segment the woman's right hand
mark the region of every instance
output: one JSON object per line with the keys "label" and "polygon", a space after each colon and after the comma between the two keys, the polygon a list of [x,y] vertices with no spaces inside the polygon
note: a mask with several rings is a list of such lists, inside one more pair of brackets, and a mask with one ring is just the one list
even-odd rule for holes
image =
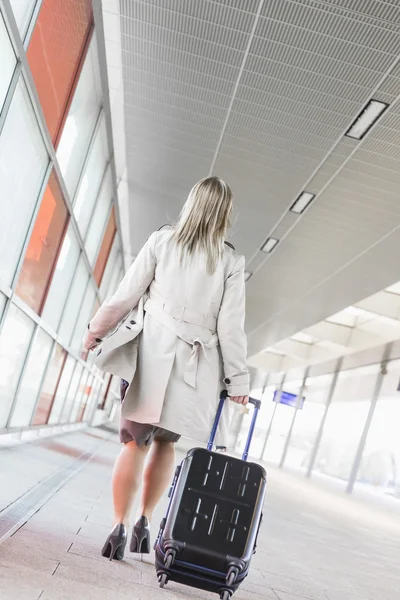
{"label": "woman's right hand", "polygon": [[230,396],[230,400],[236,403],[243,405],[247,405],[249,401],[249,396]]}

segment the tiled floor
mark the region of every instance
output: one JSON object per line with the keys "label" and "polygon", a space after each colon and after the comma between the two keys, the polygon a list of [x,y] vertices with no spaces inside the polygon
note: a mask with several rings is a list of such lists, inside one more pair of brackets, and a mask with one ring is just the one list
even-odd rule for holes
{"label": "tiled floor", "polygon": [[[82,469],[70,478],[15,534],[0,545],[0,599],[5,600],[150,600],[216,599],[215,595],[170,583],[165,590],[159,590],[151,556],[139,558],[127,552],[125,562],[111,563],[100,556],[100,550],[110,527],[110,478],[112,465],[119,448],[116,437],[105,432],[91,430],[86,433],[78,433],[47,441],[44,445],[33,445],[0,451],[0,508],[10,505],[8,512],[12,517],[13,502],[28,489],[88,451],[96,452],[92,461],[82,463]],[[234,597],[238,600],[398,600],[400,596],[400,518],[338,494],[334,494],[286,473],[270,470],[265,520],[249,577]],[[164,501],[157,514],[154,525],[155,530],[166,506]]]}

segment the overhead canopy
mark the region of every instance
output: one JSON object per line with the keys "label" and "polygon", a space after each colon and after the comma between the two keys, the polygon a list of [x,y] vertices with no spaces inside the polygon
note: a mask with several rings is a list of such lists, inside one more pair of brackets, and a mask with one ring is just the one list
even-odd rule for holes
{"label": "overhead canopy", "polygon": [[[386,330],[399,331],[391,310],[393,299],[387,292],[371,303],[367,320],[340,310],[398,281],[398,253],[400,246],[400,62],[400,5],[398,1],[354,0],[227,0],[198,2],[146,0],[104,0],[103,5],[109,83],[119,185],[119,198],[128,264],[152,231],[176,216],[194,182],[211,172],[225,178],[234,189],[237,215],[231,238],[238,251],[246,255],[250,276],[247,293],[249,348],[255,362],[268,358],[270,364],[320,360],[322,356],[351,351],[371,343]],[[361,141],[344,135],[372,99],[390,105]],[[290,208],[303,191],[316,195],[304,214],[291,213]],[[269,236],[280,241],[269,255],[260,250]],[[391,325],[374,316],[375,309],[388,311]],[[347,324],[348,316],[358,320],[357,326]],[[300,330],[303,336],[291,337]]]}

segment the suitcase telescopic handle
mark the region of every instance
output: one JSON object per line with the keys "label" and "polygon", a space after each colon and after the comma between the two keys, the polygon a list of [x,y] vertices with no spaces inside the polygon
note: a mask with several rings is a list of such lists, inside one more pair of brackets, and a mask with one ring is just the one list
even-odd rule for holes
{"label": "suitcase telescopic handle", "polygon": [[[248,435],[242,457],[242,460],[247,461],[251,443],[254,432],[257,419],[258,415],[261,405],[261,401],[253,398],[249,398],[249,403],[254,406],[254,410],[252,419]],[[226,399],[228,398],[228,392],[225,390],[221,392],[220,399],[216,416],[212,430],[207,447],[208,451],[212,451],[216,434]]]}

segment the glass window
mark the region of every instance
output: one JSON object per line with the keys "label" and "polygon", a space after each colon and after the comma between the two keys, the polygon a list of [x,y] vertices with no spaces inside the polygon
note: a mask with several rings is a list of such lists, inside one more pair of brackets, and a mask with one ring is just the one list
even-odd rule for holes
{"label": "glass window", "polygon": [[66,234],[57,260],[56,265],[42,315],[43,320],[51,326],[55,330],[57,330],[65,303],[68,295],[68,291],[80,256],[80,249],[72,224],[70,224]]}
{"label": "glass window", "polygon": [[85,237],[87,230],[100,188],[107,164],[108,156],[108,145],[105,120],[103,115],[101,119],[101,123],[96,133],[95,139],[85,166],[83,174],[78,189],[74,204],[74,212],[82,237]]}
{"label": "glass window", "polygon": [[12,47],[10,39],[3,19],[0,12],[0,54],[1,58],[0,65],[0,113],[3,106],[4,102],[9,86],[16,64],[16,57]]}
{"label": "glass window", "polygon": [[[274,463],[279,463],[281,459],[290,427],[292,422],[295,409],[294,407],[281,403],[277,404],[273,401],[275,389],[268,388],[265,395],[264,404],[269,406],[268,410],[269,414],[268,423],[268,429],[270,426],[270,431],[265,453],[263,458],[269,462]],[[285,383],[283,387],[283,391],[296,395],[300,392],[302,384],[302,380],[294,380]]]}
{"label": "glass window", "polygon": [[82,350],[82,344],[86,329],[91,317],[96,297],[96,292],[94,287],[92,283],[89,283],[82,305],[79,311],[79,314],[74,333],[71,344],[72,349],[78,352]]}
{"label": "glass window", "polygon": [[107,374],[103,373],[104,378],[103,381],[99,396],[98,403],[98,409],[103,410],[105,409],[107,396],[108,392],[110,388],[111,384],[112,375]]}
{"label": "glass window", "polygon": [[111,402],[107,408],[106,414],[108,419],[111,421],[114,421],[115,416],[118,409],[118,403],[114,401],[112,402]]}
{"label": "glass window", "polygon": [[99,290],[102,300],[106,299],[106,295],[110,285],[111,279],[115,271],[116,265],[117,256],[119,252],[120,248],[119,241],[117,236],[115,236],[114,239],[104,272]]}
{"label": "glass window", "polygon": [[24,364],[27,353],[34,328],[34,322],[13,304],[9,308],[0,336],[0,427],[5,427],[7,423],[9,413],[17,388],[22,368]]}
{"label": "glass window", "polygon": [[115,402],[120,403],[120,378],[115,376],[111,376],[107,386],[105,390],[105,394],[102,406],[101,405],[102,410],[105,410],[106,414],[109,415]]}
{"label": "glass window", "polygon": [[[251,389],[251,396],[262,400],[260,412],[256,425],[250,450],[250,456],[259,459],[263,453],[266,437],[272,421],[275,410],[277,405],[274,401],[274,395],[280,385],[281,379],[281,374],[275,378],[270,375],[269,379],[274,380],[271,384],[267,386],[263,392],[262,388]],[[236,453],[243,453],[249,430],[253,413],[252,407],[240,407],[235,413],[232,420],[230,431],[229,447],[235,448]]]}
{"label": "glass window", "polygon": [[333,373],[308,379],[304,392],[305,401],[302,408],[297,411],[296,419],[294,425],[285,464],[298,469],[307,471],[311,458],[315,442],[328,398],[333,377]]}
{"label": "glass window", "polygon": [[68,213],[56,175],[52,173],[45,191],[26,252],[16,289],[18,296],[28,304],[37,314],[41,313],[42,306],[59,248],[64,234],[67,221]]}
{"label": "glass window", "polygon": [[379,397],[368,434],[359,470],[357,475],[358,485],[362,489],[385,495],[391,495],[396,498],[400,498],[400,438],[399,434],[400,414],[399,388],[400,370],[400,360],[395,360],[388,363],[387,373],[384,377]]}
{"label": "glass window", "polygon": [[70,198],[74,197],[84,160],[86,155],[99,113],[101,102],[101,92],[96,40],[93,38],[70,108],[57,151],[57,156]]}
{"label": "glass window", "polygon": [[66,400],[69,387],[70,386],[76,361],[71,355],[68,355],[62,374],[57,390],[57,392],[53,404],[50,417],[48,423],[53,424],[58,423],[60,420],[64,405],[64,403]]}
{"label": "glass window", "polygon": [[25,426],[29,425],[39,392],[46,367],[53,343],[52,338],[41,329],[37,328],[35,337],[32,343],[20,388],[19,389],[13,414],[10,423],[11,427]]}
{"label": "glass window", "polygon": [[122,268],[122,266],[117,273],[117,274],[114,287],[111,291],[110,289],[110,295],[113,295],[116,291],[121,283],[124,276],[124,272]]}
{"label": "glass window", "polygon": [[70,422],[76,422],[81,411],[81,408],[83,404],[84,400],[87,395],[87,387],[90,381],[91,376],[92,377],[88,371],[84,370],[79,385],[69,419]]}
{"label": "glass window", "polygon": [[82,418],[81,420],[85,421],[89,421],[93,412],[94,407],[97,406],[97,403],[101,388],[101,383],[97,378],[92,383],[90,396],[82,413]]}
{"label": "glass window", "polygon": [[93,265],[97,256],[99,247],[102,239],[106,224],[110,211],[112,199],[112,181],[110,168],[108,168],[97,201],[94,213],[92,217],[85,242],[85,247],[90,263]]}
{"label": "glass window", "polygon": [[369,409],[372,395],[375,386],[379,365],[374,365],[341,372],[338,377],[336,388],[327,417],[321,442],[314,466],[314,471],[339,479],[345,484],[348,480],[361,435]]}
{"label": "glass window", "polygon": [[91,30],[92,19],[91,0],[76,0],[69,2],[62,0],[43,0],[39,15],[29,45],[27,56],[49,131],[53,141],[56,141],[63,120],[82,56]]}
{"label": "glass window", "polygon": [[120,280],[120,270],[117,265],[116,265],[112,275],[109,287],[106,296],[106,298],[111,297],[115,291],[116,287],[117,287]]}
{"label": "glass window", "polygon": [[66,351],[58,344],[56,344],[54,349],[52,358],[47,370],[44,382],[41,391],[39,400],[32,423],[34,425],[42,425],[47,423],[52,406],[53,401],[57,390],[63,368],[66,358]]}
{"label": "glass window", "polygon": [[121,264],[122,266],[122,256],[120,252],[116,259],[113,270],[111,274],[109,286],[108,287],[104,294],[105,298],[111,297],[117,288],[120,283],[122,279],[122,269]]}
{"label": "glass window", "polygon": [[86,409],[90,406],[91,402],[90,400],[95,392],[94,391],[95,380],[93,375],[89,375],[84,391],[81,402],[76,419],[78,422],[82,422]]}
{"label": "glass window", "polygon": [[13,278],[22,248],[43,181],[48,163],[48,157],[25,86],[21,79],[16,89],[0,138],[0,188],[2,198],[8,200],[0,202],[0,277],[6,284],[10,284]]}
{"label": "glass window", "polygon": [[69,422],[70,415],[72,406],[77,393],[83,371],[83,366],[77,362],[73,373],[70,385],[67,392],[66,399],[64,406],[62,410],[60,422],[63,423]]}
{"label": "glass window", "polygon": [[109,219],[103,238],[97,258],[96,263],[94,269],[94,276],[96,281],[98,285],[100,285],[104,272],[106,263],[109,255],[116,231],[115,209],[113,208],[111,213]]}
{"label": "glass window", "polygon": [[76,270],[68,296],[61,322],[59,330],[59,335],[67,347],[69,345],[78,315],[80,311],[82,302],[88,282],[89,276],[85,263],[82,257],[81,257]]}
{"label": "glass window", "polygon": [[1,324],[1,320],[6,303],[6,297],[4,294],[0,293],[0,322]]}
{"label": "glass window", "polygon": [[12,7],[15,19],[18,26],[19,30],[22,40],[25,38],[37,0],[10,0],[11,7]]}

